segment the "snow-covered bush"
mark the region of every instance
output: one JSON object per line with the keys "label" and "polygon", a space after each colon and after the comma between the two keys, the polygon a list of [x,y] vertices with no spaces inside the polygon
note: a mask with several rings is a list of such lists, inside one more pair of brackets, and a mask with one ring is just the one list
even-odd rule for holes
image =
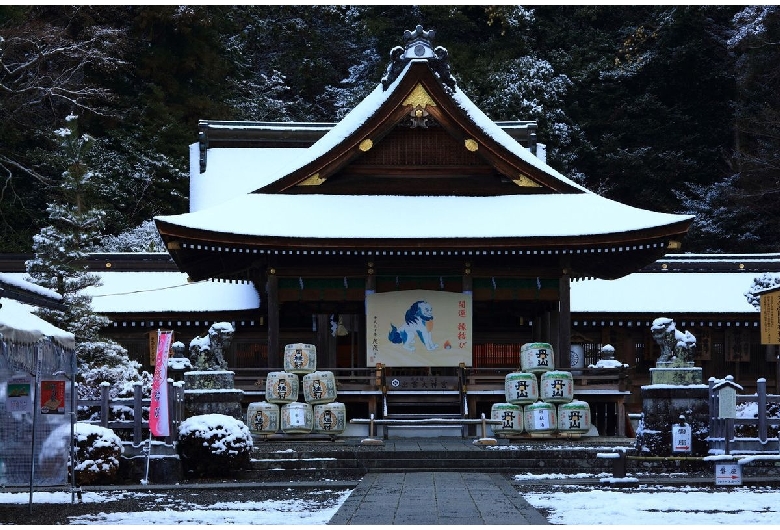
{"label": "snow-covered bush", "polygon": [[181,458],[184,471],[199,476],[221,476],[248,466],[253,443],[251,434],[247,426],[241,421],[223,414],[205,414],[191,417],[182,422],[179,429],[178,451]]}
{"label": "snow-covered bush", "polygon": [[120,438],[110,429],[86,423],[77,422],[74,429],[76,446],[75,455],[75,465],[69,467],[75,474],[77,485],[102,484],[113,484],[119,472],[120,458],[123,452],[123,447]]}

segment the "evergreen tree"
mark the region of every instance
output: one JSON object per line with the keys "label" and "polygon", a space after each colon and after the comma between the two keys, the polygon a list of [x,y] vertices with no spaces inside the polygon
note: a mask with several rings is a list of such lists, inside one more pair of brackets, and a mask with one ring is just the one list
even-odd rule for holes
{"label": "evergreen tree", "polygon": [[74,333],[78,341],[97,339],[99,330],[110,322],[107,318],[94,314],[91,309],[91,297],[83,292],[85,288],[99,284],[100,278],[95,274],[88,272],[84,264],[87,253],[100,238],[104,215],[104,211],[88,208],[88,197],[95,175],[88,167],[86,156],[94,140],[88,135],[79,135],[77,116],[71,114],[66,119],[66,126],[55,131],[61,147],[60,156],[64,169],[53,190],[59,195],[47,207],[50,225],[43,228],[33,239],[34,258],[26,263],[27,272],[32,282],[57,292],[63,297],[64,309],[40,308],[38,312],[40,316],[58,327]]}
{"label": "evergreen tree", "polygon": [[[71,114],[66,119],[66,126],[56,131],[60,146],[59,160],[64,169],[52,191],[56,197],[48,207],[50,225],[46,226],[33,239],[34,258],[26,262],[30,281],[59,293],[63,297],[64,309],[40,308],[37,312],[40,317],[61,328],[71,332],[76,336],[78,365],[77,376],[79,383],[78,392],[80,399],[96,399],[99,395],[100,383],[110,383],[110,397],[132,396],[132,381],[145,381],[148,390],[151,377],[147,373],[139,374],[140,364],[129,359],[126,349],[112,340],[101,340],[98,333],[110,323],[109,318],[93,313],[91,306],[91,297],[85,292],[86,288],[100,285],[100,277],[86,269],[85,260],[88,253],[100,239],[104,215],[102,210],[90,208],[88,203],[98,176],[89,168],[88,155],[95,139],[85,134],[79,134],[77,116]],[[85,419],[95,411],[86,411]]]}

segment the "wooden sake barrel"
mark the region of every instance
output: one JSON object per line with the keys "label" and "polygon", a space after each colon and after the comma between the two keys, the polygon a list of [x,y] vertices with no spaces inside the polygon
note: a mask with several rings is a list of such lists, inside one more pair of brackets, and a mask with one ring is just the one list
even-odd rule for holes
{"label": "wooden sake barrel", "polygon": [[270,372],[267,377],[266,382],[266,399],[269,403],[282,404],[291,403],[297,401],[299,393],[299,382],[297,374],[281,371],[283,372]]}
{"label": "wooden sake barrel", "polygon": [[544,436],[554,434],[557,430],[557,421],[556,406],[551,403],[541,401],[524,407],[524,426],[526,431],[533,436]]}
{"label": "wooden sake barrel", "polygon": [[590,431],[591,423],[591,413],[589,403],[579,400],[574,400],[568,403],[558,405],[558,429],[561,434],[568,433],[580,435],[585,434]]}
{"label": "wooden sake barrel", "polygon": [[492,429],[495,434],[518,434],[522,433],[524,429],[523,412],[522,407],[518,405],[510,403],[496,403],[491,406],[491,419],[501,421],[500,425],[496,424],[492,425]]}
{"label": "wooden sake barrel", "polygon": [[281,407],[281,428],[284,433],[293,434],[304,434],[311,433],[313,426],[313,410],[311,405],[307,403],[294,402],[286,404]]}
{"label": "wooden sake barrel", "polygon": [[544,401],[550,403],[567,403],[573,400],[574,383],[572,374],[567,371],[558,371],[554,370],[543,373],[540,378],[540,398]]}
{"label": "wooden sake barrel", "polygon": [[247,425],[251,432],[255,434],[272,434],[277,432],[280,427],[280,411],[278,405],[264,401],[260,402],[254,402],[249,404],[247,410]]}
{"label": "wooden sake barrel", "polygon": [[328,403],[335,401],[337,396],[335,377],[332,371],[315,371],[303,376],[303,393],[305,401],[313,405],[317,404]]}
{"label": "wooden sake barrel", "polygon": [[554,369],[554,352],[551,344],[540,342],[522,344],[520,354],[521,370],[525,372],[538,373],[549,371]]}
{"label": "wooden sake barrel", "polygon": [[527,372],[514,372],[506,375],[505,380],[505,396],[508,403],[519,405],[529,404],[538,401],[539,397],[538,379],[536,374]]}
{"label": "wooden sake barrel", "polygon": [[297,374],[305,374],[310,373],[316,370],[316,346],[311,344],[297,343],[285,345],[284,360],[284,371]]}
{"label": "wooden sake barrel", "polygon": [[313,432],[316,433],[335,435],[343,433],[346,427],[347,421],[345,404],[338,402],[331,402],[329,403],[313,405]]}

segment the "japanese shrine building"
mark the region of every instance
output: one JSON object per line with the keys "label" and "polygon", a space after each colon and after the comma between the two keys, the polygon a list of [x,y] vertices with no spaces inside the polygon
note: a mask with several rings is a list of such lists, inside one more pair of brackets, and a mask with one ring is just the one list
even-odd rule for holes
{"label": "japanese shrine building", "polygon": [[[460,89],[450,73],[446,50],[432,45],[433,33],[419,28],[405,33],[405,45],[391,51],[391,62],[381,83],[338,124],[200,122],[199,142],[191,147],[191,204],[189,213],[156,217],[157,227],[177,268],[193,281],[251,282],[258,294],[257,318],[268,354],[257,363],[281,369],[285,343],[302,342],[317,345],[317,365],[323,369],[389,367],[445,370],[473,363],[495,345],[507,345],[510,354],[523,343],[539,340],[553,345],[555,367],[568,367],[571,338],[570,282],[583,278],[618,279],[649,265],[679,246],[693,218],[639,209],[601,197],[562,175],[536,156],[535,127],[532,122],[492,122]],[[388,331],[404,324],[401,306],[423,300],[435,306],[433,331],[417,333],[417,342],[392,343]]]}

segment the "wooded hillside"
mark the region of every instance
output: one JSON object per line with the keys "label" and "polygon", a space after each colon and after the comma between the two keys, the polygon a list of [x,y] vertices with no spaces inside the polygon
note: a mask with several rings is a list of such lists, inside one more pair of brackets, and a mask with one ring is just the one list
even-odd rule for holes
{"label": "wooded hillside", "polygon": [[381,81],[392,47],[402,44],[403,31],[419,25],[436,31],[435,43],[448,49],[452,71],[462,90],[494,120],[539,120],[539,141],[547,145],[550,165],[604,196],[638,207],[667,212],[696,214],[697,220],[682,248],[683,252],[777,252],[780,239],[780,212],[774,202],[780,190],[780,9],[775,6],[259,6],[102,6],[0,6],[0,252],[31,252],[32,236],[48,224],[47,204],[54,203],[66,171],[55,132],[65,126],[67,116],[77,114],[80,131],[95,139],[89,157],[92,182],[90,204],[105,211],[105,237],[120,235],[157,215],[187,212],[189,145],[197,140],[197,120],[337,121]]}

